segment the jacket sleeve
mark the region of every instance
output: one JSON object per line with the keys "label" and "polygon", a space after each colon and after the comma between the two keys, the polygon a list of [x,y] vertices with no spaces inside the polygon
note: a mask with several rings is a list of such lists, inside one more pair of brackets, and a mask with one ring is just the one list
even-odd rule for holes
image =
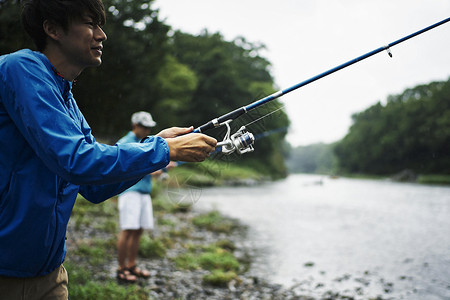
{"label": "jacket sleeve", "polygon": [[67,99],[62,98],[64,93],[53,74],[41,70],[48,68],[40,62],[27,57],[21,57],[6,67],[6,74],[0,75],[10,80],[2,80],[2,94],[7,96],[3,98],[2,102],[11,118],[23,136],[36,154],[48,168],[69,182],[80,185],[104,185],[138,179],[145,175],[162,168],[170,162],[170,153],[166,141],[159,137],[151,137],[146,143],[118,144],[113,146],[97,143],[90,133],[90,129],[77,107],[70,92]]}
{"label": "jacket sleeve", "polygon": [[102,202],[124,191],[138,182],[141,178],[116,184],[96,185],[81,185],[79,189],[79,193],[87,200],[93,203],[97,204]]}

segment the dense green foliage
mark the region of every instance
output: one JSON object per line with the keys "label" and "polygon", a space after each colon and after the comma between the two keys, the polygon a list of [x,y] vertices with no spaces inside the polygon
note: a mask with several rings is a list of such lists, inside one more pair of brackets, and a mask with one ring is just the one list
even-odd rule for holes
{"label": "dense green foliage", "polygon": [[351,127],[349,133],[335,146],[335,153],[338,159],[340,171],[349,173],[392,174],[408,169],[420,174],[450,174],[450,80],[442,82],[435,82],[425,85],[421,85],[406,90],[400,95],[389,96],[385,105],[378,103],[353,116],[354,123]]}
{"label": "dense green foliage", "polygon": [[[258,55],[258,51],[262,49],[263,45],[250,43],[241,37],[230,42],[224,40],[219,33],[209,34],[206,30],[199,35],[195,36],[177,31],[171,38],[171,56],[177,61],[186,66],[195,73],[197,85],[193,92],[189,102],[183,107],[178,107],[179,111],[178,118],[182,124],[194,124],[203,123],[249,103],[275,91],[273,79],[268,71],[270,64],[267,60]],[[242,162],[247,165],[251,165],[263,173],[277,177],[285,175],[284,155],[282,146],[286,131],[280,131],[265,138],[257,140],[256,145],[257,151],[246,155]],[[252,124],[248,129],[255,134],[266,132],[280,128],[285,128],[290,124],[287,116],[283,111],[279,111],[273,115]],[[230,124],[233,132],[242,126],[276,109],[281,105],[277,100],[239,118]],[[223,137],[224,129],[208,132],[217,138]],[[235,155],[232,160],[238,159]],[[165,105],[166,101],[160,103]]]}
{"label": "dense green foliage", "polygon": [[[107,21],[103,28],[109,38],[104,43],[103,63],[100,67],[86,69],[79,77],[74,89],[74,93],[80,108],[93,130],[94,135],[100,140],[113,143],[130,129],[130,117],[133,112],[140,110],[150,111],[158,123],[157,130],[173,126],[198,126],[216,117],[247,104],[254,100],[274,92],[274,81],[269,71],[270,63],[258,54],[263,45],[251,43],[242,38],[227,42],[220,33],[211,34],[206,31],[197,36],[184,33],[171,31],[170,26],[159,19],[158,10],[153,8],[152,1],[144,0],[123,1],[115,0],[104,0],[107,16]],[[274,134],[257,141],[256,151],[248,156],[242,161],[263,173],[276,177],[285,176],[284,153],[280,145],[284,144],[285,131]],[[9,0],[0,0],[0,54],[8,53],[22,48],[34,48],[22,30],[19,20],[20,8],[19,1]],[[272,116],[254,124],[248,129],[257,134],[279,128],[285,128],[290,124],[287,116],[282,110]],[[232,123],[233,130],[279,107],[279,103],[275,101]],[[224,130],[209,133],[217,138],[223,138]],[[236,160],[237,156],[226,160]]]}
{"label": "dense green foliage", "polygon": [[[109,38],[104,43],[104,52],[101,66],[97,68],[87,68],[80,76],[74,90],[78,105],[93,129],[94,135],[113,142],[130,128],[130,117],[133,112],[143,110],[153,112],[153,108],[160,97],[158,74],[162,68],[167,49],[165,47],[168,37],[169,26],[162,23],[158,18],[158,14],[148,5],[149,1],[143,0],[126,1],[112,0],[105,0],[104,2],[107,13],[107,21],[103,28]],[[164,118],[156,116],[157,122]]]}
{"label": "dense green foliage", "polygon": [[23,48],[28,48],[33,47],[32,41],[23,29],[20,20],[20,7],[19,0],[0,0],[0,55],[5,53],[9,53],[17,50]]}

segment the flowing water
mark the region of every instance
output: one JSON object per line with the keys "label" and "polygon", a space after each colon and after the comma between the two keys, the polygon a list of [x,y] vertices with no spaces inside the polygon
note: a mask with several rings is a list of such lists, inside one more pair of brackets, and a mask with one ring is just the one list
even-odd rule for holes
{"label": "flowing water", "polygon": [[224,214],[237,219],[250,226],[248,242],[261,251],[251,270],[253,274],[294,289],[300,294],[321,298],[330,290],[362,300],[379,296],[385,299],[450,299],[450,187],[421,185],[383,181],[320,177],[315,175],[293,175],[282,181],[249,187],[206,188],[202,190],[194,207],[198,210],[217,209]]}

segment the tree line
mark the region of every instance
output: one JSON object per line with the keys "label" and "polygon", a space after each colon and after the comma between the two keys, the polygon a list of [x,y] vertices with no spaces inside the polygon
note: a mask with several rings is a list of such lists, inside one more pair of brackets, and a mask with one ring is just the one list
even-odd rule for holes
{"label": "tree line", "polygon": [[396,174],[408,169],[416,174],[433,174],[450,175],[450,77],[448,80],[423,84],[407,89],[401,94],[388,96],[384,104],[378,102],[365,110],[352,116],[353,123],[344,139],[332,144],[320,144],[298,147],[291,150],[291,154],[288,160],[289,169],[294,172],[316,173],[388,175]]}
{"label": "tree line", "polygon": [[[205,30],[197,35],[172,30],[169,24],[160,19],[158,9],[153,7],[153,1],[145,0],[122,1],[118,0],[103,0],[108,19],[103,28],[109,38],[104,42],[103,61],[101,67],[85,69],[78,79],[73,90],[77,103],[98,139],[112,144],[130,129],[130,117],[133,112],[143,110],[151,112],[157,124],[155,131],[172,126],[199,126],[210,120],[274,92],[274,80],[270,73],[270,62],[260,55],[263,44],[250,42],[241,36],[227,42],[220,33],[211,33]],[[283,146],[286,131],[279,131],[256,141],[255,151],[241,159],[236,156],[218,158],[233,162],[237,160],[273,177],[281,177],[286,175]],[[24,48],[35,48],[24,32],[20,23],[20,0],[0,0],[0,54],[8,53]],[[248,129],[256,134],[287,127],[290,123],[287,115],[281,110],[275,114],[251,125]],[[267,112],[281,107],[277,100],[236,120],[231,123],[233,132],[241,126],[249,123]],[[224,128],[206,133],[220,139],[224,134]]]}
{"label": "tree line", "polygon": [[450,78],[449,80],[420,85],[406,90],[398,95],[392,95],[387,98],[386,104],[377,103],[365,110],[352,116],[353,123],[347,135],[335,145],[334,151],[341,171],[350,173],[387,174],[393,174],[408,169],[420,174],[450,174]]}

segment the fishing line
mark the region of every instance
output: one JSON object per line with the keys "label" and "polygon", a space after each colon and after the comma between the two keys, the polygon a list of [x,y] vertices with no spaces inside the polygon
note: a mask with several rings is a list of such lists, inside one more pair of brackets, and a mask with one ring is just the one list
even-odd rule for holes
{"label": "fishing line", "polygon": [[265,115],[261,116],[261,117],[250,122],[243,126],[247,127],[254,123],[255,123],[275,113],[284,108],[285,108],[285,104],[284,104],[277,109],[268,113]]}

